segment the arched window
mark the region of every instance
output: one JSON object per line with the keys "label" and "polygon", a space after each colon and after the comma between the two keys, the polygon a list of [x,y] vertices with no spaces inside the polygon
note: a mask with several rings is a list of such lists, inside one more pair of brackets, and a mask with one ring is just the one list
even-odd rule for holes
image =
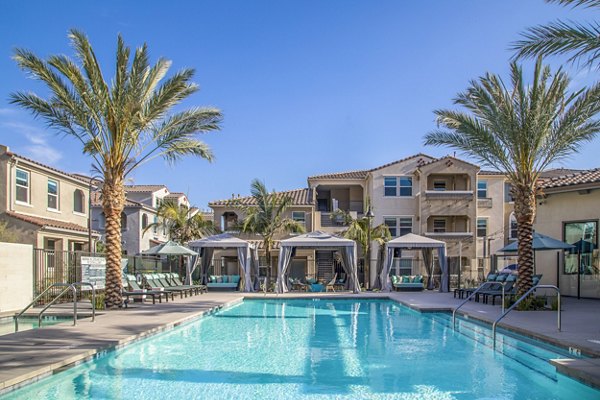
{"label": "arched window", "polygon": [[106,220],[104,212],[101,212],[98,219],[98,225],[99,229],[104,230],[105,228]]}
{"label": "arched window", "polygon": [[517,221],[514,212],[510,214],[509,225],[509,239],[513,240],[518,238],[517,227]]}
{"label": "arched window", "polygon": [[121,215],[121,230],[127,230],[127,218],[126,214],[122,212]]}
{"label": "arched window", "polygon": [[84,210],[85,196],[83,191],[79,189],[74,190],[73,208],[74,212],[80,213],[84,213],[85,211]]}
{"label": "arched window", "polygon": [[142,223],[142,229],[145,229],[148,225],[148,218],[147,214],[142,214],[142,220],[141,225]]}

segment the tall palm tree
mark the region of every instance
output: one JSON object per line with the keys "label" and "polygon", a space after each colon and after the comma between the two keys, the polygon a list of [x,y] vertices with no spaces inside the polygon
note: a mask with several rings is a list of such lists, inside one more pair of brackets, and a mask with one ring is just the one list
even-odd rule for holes
{"label": "tall palm tree", "polygon": [[592,118],[600,111],[600,84],[589,89],[570,93],[568,87],[570,80],[566,74],[560,70],[552,74],[549,67],[543,65],[540,57],[535,66],[533,81],[528,87],[524,81],[522,68],[515,63],[511,63],[511,76],[512,88],[508,89],[500,77],[489,73],[472,82],[465,92],[459,93],[454,103],[465,108],[467,112],[448,110],[435,110],[438,125],[447,129],[434,131],[426,135],[424,144],[450,147],[466,153],[485,165],[505,173],[512,187],[518,236],[519,294],[523,294],[532,286],[533,260],[532,242],[533,238],[533,225],[536,209],[537,183],[541,172],[551,164],[577,152],[583,143],[591,141],[600,129],[600,122]]}
{"label": "tall palm tree", "polygon": [[[366,258],[370,258],[370,244],[369,239],[376,242],[379,247],[381,257],[381,250],[387,241],[392,238],[389,229],[384,223],[377,226],[372,226],[368,218],[353,218],[348,211],[341,210],[336,210],[331,215],[331,219],[342,220],[347,227],[342,233],[342,237],[355,241],[360,246],[362,253],[365,258],[365,266],[371,262]],[[364,270],[368,273],[369,267]],[[365,277],[366,281],[370,277]]]}
{"label": "tall palm tree", "polygon": [[175,202],[171,200],[166,200],[158,207],[157,212],[158,221],[148,225],[144,230],[144,233],[151,229],[165,229],[169,239],[183,244],[190,241],[215,234],[218,230],[214,225],[212,221],[204,219],[201,213],[197,212],[197,209],[191,208],[185,205],[179,205]]}
{"label": "tall palm tree", "polygon": [[[532,27],[521,34],[522,39],[512,44],[512,49],[516,51],[516,57],[530,57],[568,54],[570,62],[583,61],[583,65],[590,66],[597,64],[600,58],[600,24],[596,22],[585,24],[570,21],[566,22],[560,20],[549,24]],[[557,3],[568,6],[589,8],[600,10],[600,0],[545,0],[549,3]]]}
{"label": "tall palm tree", "polygon": [[271,270],[271,253],[277,236],[288,233],[303,233],[305,230],[303,225],[299,222],[285,216],[286,210],[293,204],[293,200],[290,196],[275,192],[269,192],[266,188],[265,184],[256,178],[251,183],[251,196],[253,200],[252,205],[240,205],[233,201],[232,205],[239,207],[246,216],[240,225],[240,230],[245,233],[257,234],[261,236],[263,241],[263,247],[266,253],[266,261],[269,268],[268,273],[270,277]]}
{"label": "tall palm tree", "polygon": [[172,108],[198,90],[198,86],[191,81],[195,70],[185,68],[163,81],[172,63],[162,57],[151,67],[146,44],[136,49],[133,58],[120,35],[117,41],[115,76],[107,83],[88,38],[81,31],[71,30],[68,36],[75,51],[76,61],[64,55],[56,55],[44,60],[27,50],[17,48],[14,58],[20,68],[34,78],[43,82],[51,93],[46,100],[32,93],[18,92],[11,95],[11,102],[30,110],[37,117],[41,117],[52,128],[79,141],[84,153],[92,157],[94,169],[103,176],[102,205],[106,220],[106,242],[107,258],[106,281],[106,302],[108,307],[113,308],[121,305],[121,215],[125,201],[124,179],[138,166],[160,156],[171,163],[186,155],[194,155],[211,161],[213,157],[207,145],[195,138],[195,134],[219,129],[222,114],[215,108],[193,108],[172,114],[168,113]]}

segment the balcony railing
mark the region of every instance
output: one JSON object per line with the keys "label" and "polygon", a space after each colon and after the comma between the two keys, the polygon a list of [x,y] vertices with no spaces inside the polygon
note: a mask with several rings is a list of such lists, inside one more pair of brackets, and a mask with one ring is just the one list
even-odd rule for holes
{"label": "balcony railing", "polygon": [[473,232],[451,232],[447,231],[445,232],[425,232],[425,236],[441,240],[457,240],[472,239],[474,234]]}
{"label": "balcony railing", "polygon": [[425,197],[428,199],[473,199],[475,193],[471,190],[425,190]]}

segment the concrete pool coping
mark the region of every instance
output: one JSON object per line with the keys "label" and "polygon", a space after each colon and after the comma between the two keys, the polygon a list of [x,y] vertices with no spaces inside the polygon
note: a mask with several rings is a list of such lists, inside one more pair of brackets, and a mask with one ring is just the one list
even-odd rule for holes
{"label": "concrete pool coping", "polygon": [[[307,298],[342,299],[390,299],[420,312],[450,312],[459,302],[450,295],[437,293],[362,293],[357,295],[349,293],[294,293],[282,295],[255,293],[211,292],[207,294],[155,305],[147,304],[98,314],[95,324],[84,320],[76,326],[66,323],[51,326],[44,328],[0,336],[0,395],[95,358],[108,352],[165,331],[223,308],[235,305],[246,299]],[[501,326],[506,329],[565,348],[575,346],[579,350],[595,358],[553,360],[552,364],[563,374],[600,389],[600,340],[597,346],[582,346],[582,340],[575,341],[549,334],[547,322],[543,324],[535,321],[551,318],[552,313],[538,312],[537,318],[525,317],[529,324],[518,325],[523,318],[513,318],[510,314]],[[460,313],[487,324],[492,322],[500,308],[470,302]],[[542,329],[535,330],[536,322]]]}

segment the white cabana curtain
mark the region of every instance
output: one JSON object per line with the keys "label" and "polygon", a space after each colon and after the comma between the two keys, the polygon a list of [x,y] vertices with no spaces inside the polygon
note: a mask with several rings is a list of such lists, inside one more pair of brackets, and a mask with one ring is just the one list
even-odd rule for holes
{"label": "white cabana curtain", "polygon": [[255,249],[251,249],[252,261],[252,266],[254,270],[253,285],[254,292],[260,290],[259,269],[259,259],[258,248],[253,248]]}
{"label": "white cabana curtain", "polygon": [[355,293],[360,293],[360,288],[358,280],[356,264],[357,255],[355,246],[351,247],[346,247],[341,251],[342,261],[342,265],[348,278],[347,289],[351,290]]}
{"label": "white cabana curtain", "polygon": [[192,284],[192,280],[193,274],[196,269],[200,263],[201,256],[197,255],[193,255],[195,256],[190,256],[187,258],[186,271],[185,283],[186,285],[190,285]]}
{"label": "white cabana curtain", "polygon": [[441,281],[440,292],[449,292],[449,282],[448,265],[448,261],[446,255],[446,246],[438,248],[438,253],[441,271]]}
{"label": "white cabana curtain", "polygon": [[214,248],[203,248],[202,252],[203,251],[201,259],[201,282],[202,284],[206,284],[208,280],[207,278],[208,274],[208,271],[212,263],[213,256],[214,252]]}
{"label": "white cabana curtain", "polygon": [[238,247],[237,250],[238,258],[240,266],[243,276],[243,287],[245,292],[253,292],[254,290],[252,283],[251,274],[251,268],[252,258],[250,252],[251,252],[249,247]]}
{"label": "white cabana curtain", "polygon": [[278,265],[277,285],[276,290],[279,293],[283,293],[288,291],[287,285],[285,281],[286,279],[285,277],[289,266],[293,251],[294,247],[285,246],[281,246],[280,251]]}
{"label": "white cabana curtain", "polygon": [[380,277],[382,284],[382,291],[388,292],[392,290],[392,286],[391,281],[389,276],[389,272],[392,268],[394,256],[394,248],[386,246],[385,257],[382,271],[381,272]]}

